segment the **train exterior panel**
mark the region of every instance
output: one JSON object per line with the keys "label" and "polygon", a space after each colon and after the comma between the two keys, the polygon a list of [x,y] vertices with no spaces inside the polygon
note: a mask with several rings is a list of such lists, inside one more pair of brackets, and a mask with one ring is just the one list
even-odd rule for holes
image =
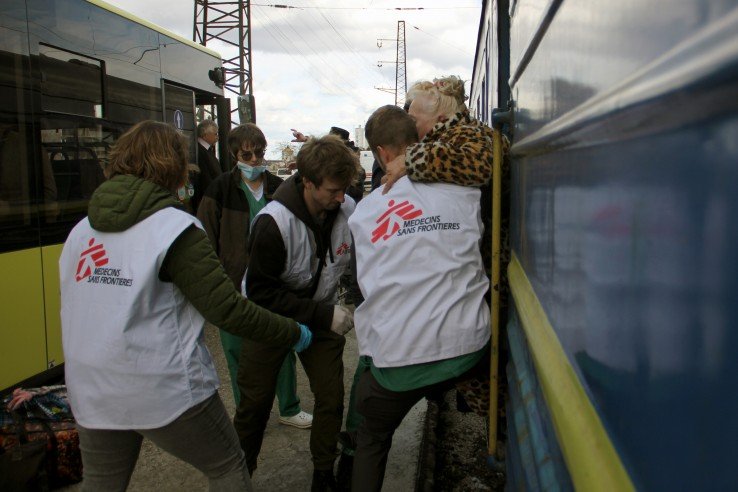
{"label": "train exterior panel", "polygon": [[[492,125],[492,107],[514,103],[511,157],[511,245],[513,259],[508,269],[514,302],[510,312],[511,386],[528,376],[526,390],[541,406],[535,413],[511,397],[510,487],[553,490],[544,484],[581,489],[635,488],[646,490],[734,490],[738,483],[731,461],[738,455],[738,333],[738,262],[734,253],[738,245],[738,6],[735,1],[688,1],[614,2],[574,0],[484,1],[470,101],[473,112]],[[550,469],[536,467],[536,435],[551,461]],[[499,67],[510,69],[500,83]],[[556,467],[556,456],[564,456],[561,467]]]}
{"label": "train exterior panel", "polygon": [[[58,260],[62,244],[73,225],[86,215],[88,199],[102,179],[109,148],[128,127],[146,118],[174,123],[191,141],[191,159],[196,159],[194,132],[198,107],[225,107],[222,87],[212,72],[223,64],[218,54],[98,0],[5,0],[0,3],[0,265],[3,275],[0,284],[3,308],[0,320],[0,391],[6,391],[63,364],[59,312]],[[231,125],[228,111],[219,111],[219,125],[225,129]]]}

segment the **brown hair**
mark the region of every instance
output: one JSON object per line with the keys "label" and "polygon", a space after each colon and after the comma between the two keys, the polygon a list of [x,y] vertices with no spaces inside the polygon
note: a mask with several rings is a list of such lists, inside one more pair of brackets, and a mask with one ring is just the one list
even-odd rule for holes
{"label": "brown hair", "polygon": [[149,120],[136,124],[121,136],[111,148],[108,165],[105,170],[106,177],[111,178],[118,175],[133,175],[155,183],[171,191],[175,190],[187,180],[188,140],[176,130],[172,125]]}
{"label": "brown hair", "polygon": [[265,136],[259,127],[252,123],[245,123],[233,128],[228,135],[228,147],[232,157],[234,158],[234,162],[238,160],[238,153],[241,149],[243,143],[246,142],[251,145],[254,149],[259,148],[266,149],[267,144]]}
{"label": "brown hair", "polygon": [[416,126],[411,116],[400,107],[392,105],[387,105],[381,107],[374,111],[367,121],[365,127],[365,133],[367,141],[372,151],[376,153],[377,147],[380,146],[384,147],[390,146],[396,149],[415,143],[419,140]]}
{"label": "brown hair", "polygon": [[327,135],[320,138],[311,138],[303,144],[297,155],[296,162],[298,171],[303,178],[308,180],[318,187],[322,185],[323,179],[328,178],[337,180],[348,187],[357,175],[359,165],[357,156],[345,144],[340,138],[334,135]]}

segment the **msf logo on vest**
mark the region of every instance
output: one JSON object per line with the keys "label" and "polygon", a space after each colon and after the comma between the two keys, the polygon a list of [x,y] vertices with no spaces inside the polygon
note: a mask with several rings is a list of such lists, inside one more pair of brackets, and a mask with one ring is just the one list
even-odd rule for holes
{"label": "msf logo on vest", "polygon": [[108,264],[108,258],[105,250],[103,244],[95,244],[94,238],[89,240],[88,249],[87,249],[81,253],[76,272],[75,278],[78,283],[93,274],[94,268],[98,268]]}
{"label": "msf logo on vest", "polygon": [[375,243],[381,239],[385,241],[396,234],[406,222],[423,215],[422,209],[418,209],[407,200],[397,203],[393,199],[388,202],[388,209],[375,222],[379,225],[372,232],[371,242]]}

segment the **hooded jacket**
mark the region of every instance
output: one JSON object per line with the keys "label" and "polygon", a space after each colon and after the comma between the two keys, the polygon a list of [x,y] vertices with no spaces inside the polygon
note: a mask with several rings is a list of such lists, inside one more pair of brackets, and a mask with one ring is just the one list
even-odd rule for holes
{"label": "hooded jacket", "polygon": [[[172,282],[197,309],[207,321],[231,333],[268,344],[290,346],[298,342],[300,338],[300,331],[294,321],[271,313],[245,300],[229,281],[204,231],[193,226],[186,230],[172,243],[159,272],[159,278],[165,282]],[[91,198],[88,210],[90,225],[96,230],[103,232],[122,232],[159,211],[169,207],[183,210],[182,204],[169,191],[151,182],[133,176],[121,175],[113,178],[100,185]]]}
{"label": "hooded jacket", "polygon": [[[239,290],[248,263],[248,254],[247,245],[250,232],[250,212],[248,200],[240,187],[241,173],[239,167],[235,166],[230,172],[218,176],[207,190],[199,205],[197,216],[202,223],[209,238],[229,277]],[[268,203],[283,180],[265,170],[263,183],[265,199]]]}
{"label": "hooded jacket", "polygon": [[[315,221],[308,210],[303,197],[304,189],[300,175],[296,174],[285,181],[276,191],[271,202],[257,215],[252,226],[251,239],[249,247],[249,263],[245,278],[246,290],[249,299],[266,308],[292,318],[314,330],[330,330],[335,300],[325,299],[315,299],[316,293],[335,291],[340,275],[348,267],[349,243],[347,219],[355,207],[354,201],[348,196],[339,208],[328,211],[325,219],[321,225]],[[285,220],[289,221],[293,232],[304,233],[306,240],[305,244],[286,227]],[[339,238],[333,228],[345,228],[346,236]],[[299,255],[298,250],[308,253],[305,257]],[[332,270],[328,279],[325,274],[328,269]]]}
{"label": "hooded jacket", "polygon": [[179,203],[170,192],[151,182],[131,176],[117,176],[99,186],[90,201],[88,217],[75,226],[65,244],[60,260],[60,273],[62,301],[62,328],[70,398],[79,422],[86,427],[113,429],[156,428],[168,424],[189,408],[213,394],[218,386],[217,374],[204,342],[202,330],[205,319],[237,335],[272,345],[292,346],[300,339],[300,330],[294,321],[272,314],[241,297],[227,277],[198,221],[182,210]]}

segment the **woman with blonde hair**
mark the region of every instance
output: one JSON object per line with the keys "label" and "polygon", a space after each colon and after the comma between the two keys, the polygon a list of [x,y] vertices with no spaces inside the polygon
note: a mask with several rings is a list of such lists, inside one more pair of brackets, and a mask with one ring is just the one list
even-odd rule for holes
{"label": "woman with blonde hair", "polygon": [[470,186],[479,186],[489,183],[492,175],[492,130],[471,116],[465,104],[464,82],[456,76],[449,76],[415,83],[408,92],[407,99],[412,101],[407,111],[415,121],[419,136],[420,142],[408,147],[404,155],[398,156],[387,164],[386,169],[387,181],[385,185],[384,194],[390,189],[393,183],[406,174],[412,181],[427,182],[442,182]]}
{"label": "woman with blonde hair", "polygon": [[263,343],[302,350],[310,343],[310,331],[304,326],[259,307],[242,297],[228,278],[198,220],[185,212],[176,196],[187,177],[187,140],[168,124],[145,120],[131,128],[114,144],[106,174],[109,179],[98,187],[89,203],[88,216],[75,226],[66,242],[60,260],[62,330],[66,378],[71,406],[78,424],[84,471],[83,490],[126,490],[145,436],[164,450],[200,469],[209,479],[210,490],[251,490],[250,480],[236,432],[217,393],[219,381],[202,333],[205,320],[240,336]]}

